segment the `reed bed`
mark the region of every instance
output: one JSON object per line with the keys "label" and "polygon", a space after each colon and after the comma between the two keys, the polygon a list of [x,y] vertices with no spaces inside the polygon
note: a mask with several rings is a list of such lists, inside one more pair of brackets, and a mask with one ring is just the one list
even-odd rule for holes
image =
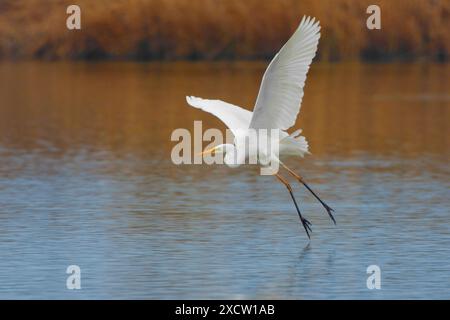
{"label": "reed bed", "polygon": [[[450,49],[450,1],[445,0],[295,0],[136,0],[0,0],[0,59],[15,59],[162,59],[166,60],[181,59],[265,59],[271,57],[289,37],[305,14],[320,19],[322,26],[322,35],[317,58],[330,61],[346,60],[413,59],[448,60]],[[66,6],[77,3],[82,9],[82,30],[70,31],[66,28]],[[370,30],[366,29],[366,6],[376,3],[381,7],[382,30]]]}

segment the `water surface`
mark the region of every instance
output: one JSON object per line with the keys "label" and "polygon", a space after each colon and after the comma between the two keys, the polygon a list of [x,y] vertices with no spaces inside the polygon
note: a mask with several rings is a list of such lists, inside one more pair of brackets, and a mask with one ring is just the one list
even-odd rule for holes
{"label": "water surface", "polygon": [[[259,176],[255,166],[232,169],[221,166],[174,166],[170,160],[171,132],[176,128],[193,129],[193,120],[203,120],[203,127],[225,127],[210,115],[186,106],[184,95],[219,98],[250,109],[254,102],[266,63],[44,63],[0,63],[0,298],[255,298],[324,299],[450,298],[450,233],[449,216],[450,102],[449,65],[411,64],[314,64],[309,75],[297,128],[302,128],[310,144],[312,155],[303,159],[292,159],[288,161],[336,211],[337,226],[332,225],[323,209],[300,185],[294,185],[302,211],[313,224],[312,241],[308,241],[285,188],[273,178]],[[82,290],[66,290],[66,267],[73,264],[80,266]],[[378,264],[382,273],[382,290],[367,290],[366,267]]]}

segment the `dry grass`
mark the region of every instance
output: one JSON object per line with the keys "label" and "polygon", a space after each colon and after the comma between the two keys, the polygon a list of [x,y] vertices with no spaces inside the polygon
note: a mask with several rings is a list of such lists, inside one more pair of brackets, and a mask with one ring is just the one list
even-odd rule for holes
{"label": "dry grass", "polygon": [[[298,24],[304,14],[317,17],[322,23],[322,37],[319,47],[319,58],[326,60],[409,58],[426,58],[436,60],[447,60],[450,52],[450,0],[378,0],[382,13],[382,30],[369,31],[365,26],[367,15],[364,11],[373,0],[155,0],[0,0],[0,58],[85,59],[96,58],[145,59],[242,59],[265,58],[272,56],[288,38]],[[65,28],[66,6],[75,3],[79,4],[82,10],[82,31],[70,31]]]}

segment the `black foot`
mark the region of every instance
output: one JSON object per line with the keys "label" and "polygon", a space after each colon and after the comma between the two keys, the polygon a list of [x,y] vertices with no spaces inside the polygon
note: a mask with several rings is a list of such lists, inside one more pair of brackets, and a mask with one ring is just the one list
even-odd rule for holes
{"label": "black foot", "polygon": [[309,239],[312,237],[310,237],[310,233],[311,231],[312,233],[311,224],[307,219],[303,218],[301,218],[301,221],[304,228],[306,232]]}
{"label": "black foot", "polygon": [[333,210],[332,208],[325,204],[324,205],[325,209],[326,209],[329,216],[335,225],[336,225],[336,221],[333,215],[332,216],[332,212],[334,212],[334,208]]}

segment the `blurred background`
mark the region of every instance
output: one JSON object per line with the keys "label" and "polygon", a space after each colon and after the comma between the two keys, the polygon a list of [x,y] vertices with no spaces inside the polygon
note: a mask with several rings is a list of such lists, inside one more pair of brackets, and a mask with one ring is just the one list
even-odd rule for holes
{"label": "blurred background", "polygon": [[[437,0],[383,0],[374,2],[369,0],[320,0],[247,0],[116,0],[76,1],[83,13],[83,32],[72,32],[63,27],[67,16],[61,14],[61,8],[65,8],[73,2],[64,0],[1,0],[0,5],[0,56],[7,58],[76,59],[114,59],[163,60],[186,59],[190,60],[237,59],[270,59],[294,31],[304,14],[313,16],[321,21],[322,35],[317,59],[325,61],[354,60],[430,59],[436,61],[448,60],[450,49],[449,21],[450,15],[450,2]],[[382,32],[366,29],[366,8],[373,3],[382,9]]]}
{"label": "blurred background", "polygon": [[[112,1],[4,0],[0,2],[0,298],[139,298],[218,298],[361,299],[450,298],[450,230],[449,219],[450,179],[450,67],[448,63],[450,46],[450,2],[434,0],[387,1],[231,0],[116,0]],[[285,188],[272,177],[259,176],[259,170],[251,165],[232,170],[224,166],[174,165],[170,159],[172,130],[179,128],[193,129],[194,120],[203,120],[203,128],[225,128],[220,120],[186,105],[185,95],[221,99],[252,110],[266,65],[294,31],[304,14],[320,19],[322,27],[319,48],[308,75],[300,116],[296,123],[310,143],[311,157],[287,160],[336,212],[337,226],[333,226],[321,206],[301,186],[293,184],[303,213],[313,224],[312,239],[309,243]],[[81,9],[81,30],[66,29],[66,7],[77,3]],[[366,285],[368,265],[379,265],[382,273],[382,290],[369,290]],[[81,267],[81,290],[66,289],[66,267],[75,264]],[[366,8],[373,3],[381,7],[381,30],[368,30]]]}

